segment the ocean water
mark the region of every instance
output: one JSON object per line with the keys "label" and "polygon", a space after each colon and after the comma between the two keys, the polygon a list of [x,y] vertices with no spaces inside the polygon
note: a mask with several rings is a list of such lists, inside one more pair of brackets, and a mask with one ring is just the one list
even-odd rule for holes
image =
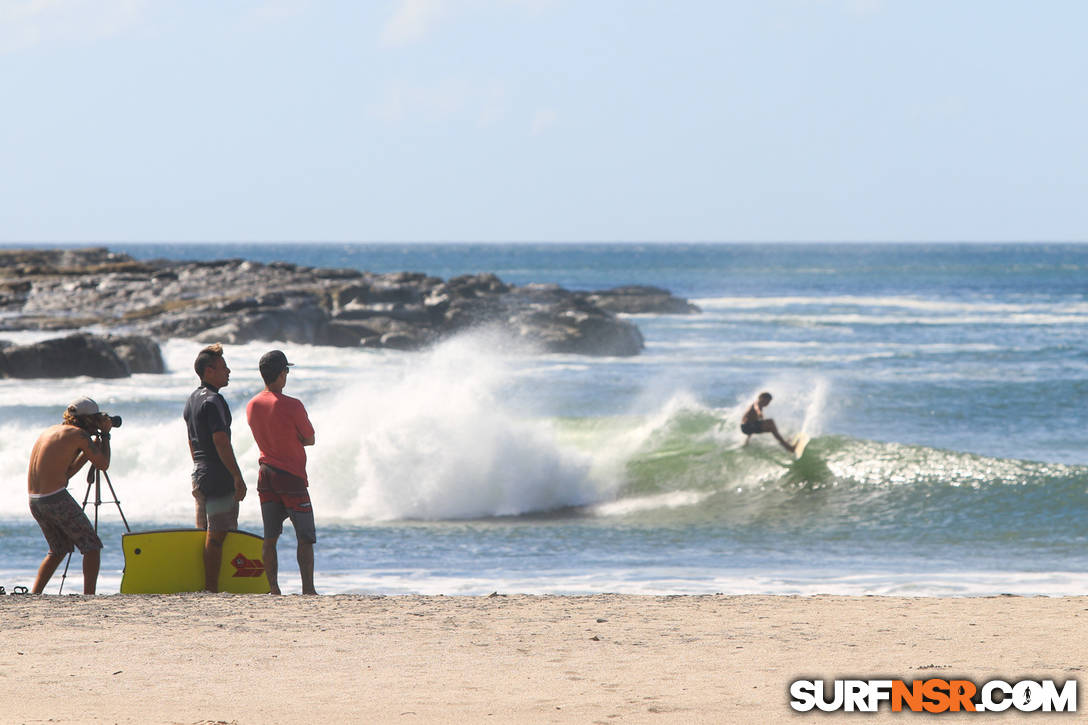
{"label": "ocean water", "polygon": [[[639,357],[618,359],[555,355],[497,355],[491,331],[474,331],[420,353],[280,345],[296,365],[285,391],[305,401],[318,434],[308,463],[318,527],[317,586],[324,593],[713,593],[965,595],[1088,594],[1088,245],[1034,244],[669,244],[163,245],[111,245],[138,258],[200,259],[230,257],[387,271],[418,270],[440,277],[489,271],[512,283],[555,282],[577,290],[643,283],[664,286],[702,306],[701,316],[634,316],[648,344]],[[169,374],[120,380],[0,380],[0,585],[29,585],[46,546],[26,507],[25,468],[34,438],[76,394],[87,394],[126,421],[115,435],[110,479],[133,530],[190,525],[189,466],[181,409],[196,380],[190,365],[201,345],[186,339],[163,342]],[[244,403],[262,387],[255,362],[272,344],[227,346],[233,381],[223,392],[235,413],[234,442],[247,482],[255,483],[257,452],[244,422]],[[762,389],[776,396],[767,413],[788,436],[805,430],[813,439],[799,462],[763,435],[744,448],[738,418]],[[119,506],[108,502],[97,508],[105,549],[99,591],[117,592],[123,567]],[[300,591],[289,525],[280,544],[281,584],[286,592]],[[242,529],[261,531],[255,496],[242,504]],[[81,590],[78,554],[64,591]],[[69,487],[81,502],[88,485],[77,475]],[[18,332],[0,337],[25,343],[45,335]]]}

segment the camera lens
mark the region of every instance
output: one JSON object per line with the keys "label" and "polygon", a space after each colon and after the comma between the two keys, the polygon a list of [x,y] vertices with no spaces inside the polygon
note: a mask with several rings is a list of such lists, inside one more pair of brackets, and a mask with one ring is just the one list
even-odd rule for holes
{"label": "camera lens", "polygon": [[114,428],[121,427],[122,423],[122,418],[119,416],[108,416]]}

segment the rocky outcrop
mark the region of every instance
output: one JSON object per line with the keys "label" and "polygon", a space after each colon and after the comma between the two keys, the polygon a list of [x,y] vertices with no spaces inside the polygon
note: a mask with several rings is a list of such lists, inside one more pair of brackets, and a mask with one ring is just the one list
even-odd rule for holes
{"label": "rocky outcrop", "polygon": [[585,299],[603,309],[614,313],[631,314],[697,314],[701,312],[700,308],[684,299],[673,296],[668,290],[651,286],[623,286],[607,290],[585,294]]}
{"label": "rocky outcrop", "polygon": [[105,338],[106,342],[126,366],[130,374],[161,374],[165,372],[165,365],[160,346],[155,341],[148,337],[135,335],[110,335]]}
{"label": "rocky outcrop", "polygon": [[0,343],[0,377],[15,378],[58,378],[84,376],[103,378],[118,378],[127,377],[134,373],[163,373],[163,361],[158,345],[150,339],[136,336],[105,337],[79,333],[65,337],[47,340],[29,345],[15,345],[8,342]]}
{"label": "rocky outcrop", "polygon": [[[692,313],[698,309],[656,287],[626,287],[598,292],[573,292],[554,285],[532,284],[519,287],[506,284],[493,274],[470,275],[444,280],[419,273],[374,274],[351,269],[320,269],[285,263],[264,264],[237,259],[197,262],[139,261],[101,249],[80,250],[0,251],[0,329],[61,330],[97,326],[155,338],[185,337],[210,342],[239,343],[261,340],[340,346],[361,346],[413,350],[472,327],[503,329],[513,341],[544,351],[596,355],[637,355],[644,343],[637,326],[616,313]],[[155,367],[155,361],[129,346],[125,347],[129,368]]]}

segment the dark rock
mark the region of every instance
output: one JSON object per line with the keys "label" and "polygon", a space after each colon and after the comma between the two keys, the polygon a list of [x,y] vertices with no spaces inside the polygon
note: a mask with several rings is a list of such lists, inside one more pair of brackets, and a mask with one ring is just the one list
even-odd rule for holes
{"label": "dark rock", "polygon": [[209,329],[225,324],[225,316],[221,314],[212,314],[205,311],[169,314],[161,318],[152,320],[145,328],[156,338],[192,338]]}
{"label": "dark rock", "polygon": [[26,302],[29,294],[32,288],[32,283],[28,281],[20,281],[12,280],[0,285],[0,308],[21,308]]}
{"label": "dark rock", "polygon": [[353,302],[334,315],[334,319],[341,320],[361,320],[376,317],[387,317],[406,322],[427,324],[431,321],[431,315],[421,304],[384,303],[377,303],[362,305]]}
{"label": "dark rock", "polygon": [[381,340],[381,336],[371,336],[362,338],[359,343],[359,347],[368,348],[382,348]]}
{"label": "dark rock", "polygon": [[165,372],[165,365],[159,345],[148,337],[132,335],[122,336],[115,336],[111,335],[106,337],[107,342],[118,356],[127,366],[131,374],[161,374]]}
{"label": "dark rock", "polygon": [[567,291],[558,285],[553,283],[531,283],[515,289],[514,293],[518,295],[537,299],[554,298],[562,295]]}
{"label": "dark rock", "polygon": [[104,378],[121,378],[130,375],[129,368],[106,340],[100,337],[81,333],[62,338],[48,340],[29,345],[8,347],[0,351],[0,376],[15,378],[59,378],[85,376]]}
{"label": "dark rock", "polygon": [[21,296],[25,298],[32,288],[33,283],[26,280],[20,280],[16,281],[10,281],[0,285],[0,293],[7,295]]}
{"label": "dark rock", "polygon": [[437,290],[431,290],[427,296],[423,301],[424,308],[428,311],[429,315],[433,317],[442,315],[450,307],[451,299],[448,294],[438,292]]}
{"label": "dark rock", "polygon": [[356,322],[360,327],[365,337],[377,336],[380,337],[390,332],[403,332],[410,329],[410,325],[386,316],[375,316],[367,318],[364,322]]}
{"label": "dark rock", "polygon": [[381,336],[380,341],[382,347],[399,350],[403,350],[407,351],[416,350],[422,347],[426,344],[426,340],[420,336],[406,332],[390,332]]}
{"label": "dark rock", "polygon": [[343,307],[357,300],[365,304],[369,290],[369,285],[363,284],[342,287],[333,294],[333,299],[337,307]]}
{"label": "dark rock", "polygon": [[502,294],[510,291],[510,287],[504,283],[495,275],[491,273],[472,275],[464,275],[450,279],[446,284],[446,288],[456,296],[467,297]]}
{"label": "dark rock", "polygon": [[303,306],[261,310],[236,316],[208,329],[196,335],[197,341],[211,343],[217,342],[239,344],[262,340],[312,343],[327,324],[328,320],[328,313],[316,305],[303,305]]}
{"label": "dark rock", "polygon": [[630,314],[697,314],[702,311],[695,305],[681,298],[674,297],[668,290],[650,286],[635,286],[619,287],[585,294],[585,299],[601,308],[615,313]]}
{"label": "dark rock", "polygon": [[379,303],[399,303],[410,304],[422,302],[422,293],[418,288],[410,284],[398,283],[379,282],[369,288],[363,301],[368,304]]}
{"label": "dark rock", "polygon": [[198,262],[138,261],[102,249],[81,250],[0,250],[0,329],[50,330],[121,327],[128,333],[163,337],[186,337],[208,342],[242,343],[258,340],[349,346],[356,345],[416,349],[467,329],[484,326],[507,332],[511,340],[531,342],[543,350],[602,355],[632,355],[642,349],[643,339],[631,322],[618,319],[615,313],[692,312],[697,308],[657,287],[624,287],[598,292],[572,292],[553,284],[508,285],[493,274],[464,275],[445,281],[417,272],[377,274],[355,270],[318,269],[286,263],[265,264],[237,259]]}
{"label": "dark rock", "polygon": [[452,332],[479,326],[493,324],[505,318],[508,313],[507,308],[496,298],[478,298],[472,299],[454,298],[449,304],[442,316],[443,326]]}
{"label": "dark rock", "polygon": [[361,344],[363,340],[370,339],[376,341],[380,340],[380,333],[369,326],[354,321],[334,320],[326,325],[316,343],[339,347],[353,347]]}
{"label": "dark rock", "polygon": [[636,326],[609,313],[601,312],[587,312],[572,308],[557,313],[550,310],[529,311],[515,317],[511,321],[522,339],[549,352],[603,356],[631,356],[639,354],[644,346],[643,337]]}
{"label": "dark rock", "polygon": [[399,285],[418,285],[428,279],[427,274],[416,272],[398,272],[381,276],[389,284]]}
{"label": "dark rock", "polygon": [[361,277],[362,273],[357,270],[351,269],[325,268],[320,268],[312,270],[313,276],[319,279],[339,280],[344,279],[351,279]]}
{"label": "dark rock", "polygon": [[238,258],[225,258],[227,259],[209,260],[202,260],[190,263],[190,265],[197,268],[216,269],[227,267],[238,267],[245,263],[245,260]]}
{"label": "dark rock", "polygon": [[384,315],[378,308],[352,302],[334,314],[333,319],[337,321],[363,320]]}
{"label": "dark rock", "polygon": [[106,248],[87,248],[81,249],[36,250],[0,250],[0,271],[10,274],[30,276],[49,275],[68,276],[99,275],[122,272],[149,272],[150,268],[146,263],[138,262],[126,255],[110,253]]}
{"label": "dark rock", "polygon": [[245,309],[250,309],[258,307],[259,303],[255,297],[249,297],[238,299],[227,302],[220,305],[219,309],[224,312],[233,312]]}

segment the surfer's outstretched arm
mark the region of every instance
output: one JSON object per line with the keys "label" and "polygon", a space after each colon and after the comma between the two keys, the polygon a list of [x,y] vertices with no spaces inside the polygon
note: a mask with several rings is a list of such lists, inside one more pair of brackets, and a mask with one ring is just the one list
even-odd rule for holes
{"label": "surfer's outstretched arm", "polygon": [[794,447],[781,436],[773,419],[766,419],[762,421],[762,425],[764,432],[771,432],[778,442],[787,450],[792,452],[794,451]]}

